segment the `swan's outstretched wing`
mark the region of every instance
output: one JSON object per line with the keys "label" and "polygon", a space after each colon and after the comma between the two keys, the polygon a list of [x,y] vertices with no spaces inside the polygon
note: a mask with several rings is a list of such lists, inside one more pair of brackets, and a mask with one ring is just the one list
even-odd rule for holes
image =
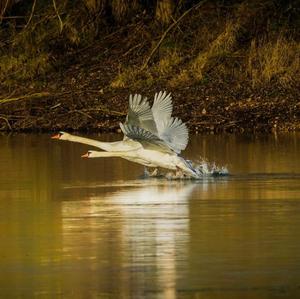
{"label": "swan's outstretched wing", "polygon": [[155,134],[157,133],[157,129],[156,126],[150,106],[147,100],[147,98],[142,98],[142,96],[138,94],[133,95],[135,96],[130,95],[129,98],[129,104],[128,113],[126,119],[126,124],[135,126],[143,128],[146,130]]}
{"label": "swan's outstretched wing", "polygon": [[169,119],[165,121],[162,125],[162,130],[160,133],[159,137],[174,151],[178,154],[183,150],[186,148],[189,139],[188,130],[185,124],[180,119],[176,118],[169,118]]}
{"label": "swan's outstretched wing", "polygon": [[151,108],[153,116],[154,119],[157,127],[158,135],[159,135],[161,129],[164,122],[171,118],[173,108],[172,106],[171,93],[167,94],[166,90],[165,92],[161,91],[159,93],[155,93],[153,104],[152,108]]}
{"label": "swan's outstretched wing", "polygon": [[124,124],[120,123],[120,127],[125,136],[126,136],[131,139],[137,141],[146,149],[156,150],[162,152],[174,153],[172,151],[166,143],[157,136],[150,132],[140,127],[135,126],[128,124]]}
{"label": "swan's outstretched wing", "polygon": [[[179,153],[186,148],[189,139],[187,127],[180,119],[171,117],[173,108],[172,105],[171,94],[167,94],[167,91],[161,91],[155,94],[152,108],[150,108],[147,98],[142,98],[142,96],[137,94],[129,97],[129,109],[125,124],[140,128],[155,135],[159,139],[174,152]],[[125,136],[130,137],[124,133],[124,130],[121,128],[123,132]]]}
{"label": "swan's outstretched wing", "polygon": [[171,117],[173,108],[172,103],[171,96],[170,92],[168,95],[165,90],[164,92],[160,91],[160,92],[155,94],[154,101],[152,108],[153,115],[157,128],[158,133],[158,137],[164,141],[169,147],[177,153],[179,153],[186,148],[188,141],[188,131],[186,126],[180,119]]}

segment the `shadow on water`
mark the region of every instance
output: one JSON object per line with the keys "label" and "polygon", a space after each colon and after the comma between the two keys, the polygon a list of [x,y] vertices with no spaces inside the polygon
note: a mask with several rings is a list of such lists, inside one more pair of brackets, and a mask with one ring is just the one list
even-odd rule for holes
{"label": "shadow on water", "polygon": [[[231,175],[220,177],[206,177],[200,180],[138,179],[143,169],[137,165],[118,159],[88,161],[78,158],[88,148],[77,144],[51,142],[48,136],[20,135],[0,138],[0,243],[0,295],[4,298],[22,297],[69,298],[234,298],[297,298],[300,293],[300,246],[298,230],[300,226],[300,166],[297,159],[300,147],[300,137],[295,135],[276,137],[210,136],[195,136],[191,141],[191,146],[185,154],[190,159],[199,158],[199,153],[209,161],[214,161],[219,165],[228,165]],[[114,135],[103,137],[109,140],[121,138]]]}

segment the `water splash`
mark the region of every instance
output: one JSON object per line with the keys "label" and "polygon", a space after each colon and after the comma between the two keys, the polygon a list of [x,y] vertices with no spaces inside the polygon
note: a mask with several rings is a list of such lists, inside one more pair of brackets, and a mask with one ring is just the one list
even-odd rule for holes
{"label": "water splash", "polygon": [[193,180],[202,179],[208,177],[214,177],[225,176],[229,175],[229,172],[226,166],[219,166],[214,162],[209,162],[203,159],[201,159],[196,161],[186,160],[187,163],[190,167],[192,169],[197,173],[198,177],[199,178],[195,178],[188,175],[181,171],[176,171],[164,173],[161,173],[156,170],[155,169],[152,173],[146,170],[145,171],[143,177],[144,178],[165,178],[169,180]]}
{"label": "water splash", "polygon": [[209,162],[203,159],[202,159],[195,162],[191,161],[188,161],[195,170],[199,176],[200,178],[206,176],[225,176],[229,175],[229,172],[226,166],[219,166],[214,162]]}

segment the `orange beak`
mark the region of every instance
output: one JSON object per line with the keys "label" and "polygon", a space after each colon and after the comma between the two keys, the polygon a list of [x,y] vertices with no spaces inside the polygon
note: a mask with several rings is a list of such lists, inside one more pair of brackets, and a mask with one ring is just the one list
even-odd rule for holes
{"label": "orange beak", "polygon": [[88,158],[89,157],[89,153],[87,151],[87,153],[82,155],[81,157],[84,158]]}
{"label": "orange beak", "polygon": [[59,134],[57,134],[51,137],[53,139],[59,139],[61,135]]}

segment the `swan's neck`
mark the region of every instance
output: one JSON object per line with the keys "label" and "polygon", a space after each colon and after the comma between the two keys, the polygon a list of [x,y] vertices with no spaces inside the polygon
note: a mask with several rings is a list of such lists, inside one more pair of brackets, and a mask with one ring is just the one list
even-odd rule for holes
{"label": "swan's neck", "polygon": [[70,134],[65,140],[67,140],[72,142],[76,142],[92,146],[99,148],[103,150],[107,151],[111,150],[111,143],[107,142],[103,142],[87,138],[78,136],[75,136]]}
{"label": "swan's neck", "polygon": [[123,158],[128,157],[132,157],[132,153],[131,155],[130,151],[122,151],[106,152],[94,151],[92,155],[89,156],[89,158],[93,158],[106,157],[121,157]]}

